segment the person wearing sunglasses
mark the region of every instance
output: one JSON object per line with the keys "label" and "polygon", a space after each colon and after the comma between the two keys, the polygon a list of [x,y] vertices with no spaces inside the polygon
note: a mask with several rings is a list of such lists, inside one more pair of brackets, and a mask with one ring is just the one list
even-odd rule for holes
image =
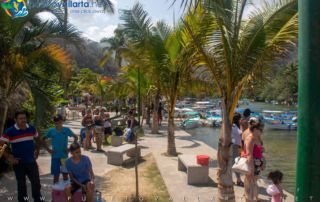
{"label": "person wearing sunglasses", "polygon": [[258,201],[258,188],[257,181],[260,174],[264,169],[266,164],[263,154],[264,149],[262,140],[263,124],[259,119],[252,117],[249,121],[249,127],[250,133],[246,138],[244,144],[244,149],[241,155],[242,157],[246,157],[251,169],[251,173],[245,176],[244,184],[246,201],[249,202]]}
{"label": "person wearing sunglasses", "polygon": [[51,162],[51,173],[54,177],[53,181],[54,185],[55,183],[59,182],[59,177],[61,172],[62,173],[64,182],[68,180],[68,174],[65,167],[64,163],[65,161],[68,157],[68,137],[72,137],[74,138],[74,142],[78,142],[78,137],[74,134],[70,128],[63,126],[63,117],[60,115],[56,115],[53,119],[55,126],[55,127],[49,129],[45,136],[44,135],[44,140],[49,139],[51,139],[52,149],[50,149],[45,143],[45,146],[48,152],[52,155]]}

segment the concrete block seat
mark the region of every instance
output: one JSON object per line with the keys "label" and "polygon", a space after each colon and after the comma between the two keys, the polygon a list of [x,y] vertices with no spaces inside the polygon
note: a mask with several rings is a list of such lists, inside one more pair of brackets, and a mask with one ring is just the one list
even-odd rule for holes
{"label": "concrete block seat", "polygon": [[117,147],[121,145],[122,145],[123,140],[123,136],[117,136],[113,135],[112,137],[111,135],[111,145],[115,147]]}
{"label": "concrete block seat", "polygon": [[209,176],[208,178],[209,172],[209,166],[204,166],[197,164],[197,162],[196,155],[179,155],[178,158],[178,170],[181,171],[186,171],[187,173],[187,180],[188,184],[194,184],[192,185],[201,184],[207,184],[209,180]]}
{"label": "concrete block seat", "polygon": [[[108,163],[109,164],[121,166],[124,160],[124,154],[125,154],[129,157],[135,157],[135,145],[133,144],[124,144],[122,145],[117,147],[111,148],[111,149],[107,151]],[[141,149],[139,145],[138,146],[138,155],[140,158],[141,154]]]}

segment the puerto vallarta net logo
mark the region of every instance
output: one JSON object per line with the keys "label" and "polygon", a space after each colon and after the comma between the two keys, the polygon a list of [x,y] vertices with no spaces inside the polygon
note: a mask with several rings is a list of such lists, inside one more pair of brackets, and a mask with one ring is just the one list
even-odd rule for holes
{"label": "puerto vallarta net logo", "polygon": [[11,18],[15,18],[24,17],[28,15],[27,5],[25,1],[26,0],[0,0],[1,4],[2,9],[3,8],[7,15],[11,17]]}

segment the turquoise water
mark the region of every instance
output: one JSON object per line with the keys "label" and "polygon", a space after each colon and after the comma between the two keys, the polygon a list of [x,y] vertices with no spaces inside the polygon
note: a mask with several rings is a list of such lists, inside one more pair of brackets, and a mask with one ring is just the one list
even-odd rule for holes
{"label": "turquoise water", "polygon": [[[293,193],[295,189],[296,151],[296,144],[297,136],[296,131],[289,131],[271,130],[266,128],[263,133],[263,140],[265,148],[265,152],[264,154],[267,161],[267,165],[266,170],[262,173],[262,177],[266,178],[266,177],[270,171],[277,169],[284,173],[283,185],[285,189],[291,193]],[[218,140],[220,132],[220,129],[216,128],[209,128],[204,127],[186,131],[189,133],[196,139],[204,142],[213,148],[217,149],[218,145]],[[255,103],[249,106],[250,108],[257,111],[266,110],[295,110],[294,108],[268,104],[262,103]]]}

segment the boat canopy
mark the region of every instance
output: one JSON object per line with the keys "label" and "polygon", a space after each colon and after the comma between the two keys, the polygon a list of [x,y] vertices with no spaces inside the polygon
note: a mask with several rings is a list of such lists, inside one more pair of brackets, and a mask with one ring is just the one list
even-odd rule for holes
{"label": "boat canopy", "polygon": [[266,113],[275,114],[280,114],[285,112],[283,111],[279,111],[267,110],[263,110],[262,113]]}

